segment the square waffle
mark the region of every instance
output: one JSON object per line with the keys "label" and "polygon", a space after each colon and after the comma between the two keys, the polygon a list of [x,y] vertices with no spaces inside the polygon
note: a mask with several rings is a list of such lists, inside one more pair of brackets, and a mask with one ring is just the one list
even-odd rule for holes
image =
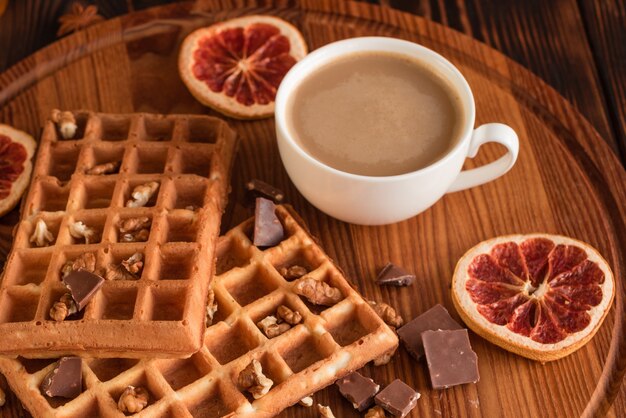
{"label": "square waffle", "polygon": [[[279,205],[276,212],[285,229],[286,236],[280,244],[264,251],[253,246],[250,238],[254,220],[248,220],[220,239],[217,251],[217,274],[213,286],[217,308],[212,325],[207,330],[202,349],[188,359],[83,359],[83,393],[73,400],[44,397],[38,388],[46,374],[54,368],[54,360],[0,359],[0,369],[23,404],[37,417],[125,416],[117,408],[117,402],[127,385],[140,386],[149,392],[148,406],[137,415],[145,417],[270,417],[370,361],[396,349],[398,342],[396,335],[376,314],[364,299],[350,285],[341,272],[315,242],[289,207]],[[308,270],[307,277],[325,282],[341,291],[341,300],[331,307],[315,306],[294,291],[298,279],[290,281],[279,274],[279,269],[293,265],[304,266]],[[281,304],[301,313],[304,320],[279,336],[268,339],[256,323],[275,312]],[[238,385],[239,374],[254,359],[261,363],[263,373],[274,383],[265,395],[256,400]]]}
{"label": "square waffle", "polygon": [[[236,134],[219,118],[201,116],[133,114],[119,115],[80,111],[74,113],[78,128],[72,140],[63,139],[57,125],[49,120],[44,128],[28,195],[22,207],[22,217],[14,233],[14,243],[6,264],[0,288],[0,354],[9,356],[46,357],[72,354],[105,357],[188,356],[200,349],[205,328],[204,307],[214,267],[212,262],[222,213],[226,203],[230,172],[236,145]],[[144,269],[135,280],[107,280],[84,310],[60,323],[51,319],[50,308],[67,291],[61,279],[63,264],[87,253],[95,255],[97,273],[138,253],[143,255]],[[126,219],[147,217],[151,223],[143,242],[126,242],[119,226]],[[157,181],[158,189],[143,207],[126,207],[136,186]],[[49,245],[38,247],[31,239],[38,220],[44,220],[53,239]],[[79,220],[96,232],[89,244],[71,235],[70,226]],[[111,162],[121,164],[117,173],[100,175],[85,174],[95,166]]]}

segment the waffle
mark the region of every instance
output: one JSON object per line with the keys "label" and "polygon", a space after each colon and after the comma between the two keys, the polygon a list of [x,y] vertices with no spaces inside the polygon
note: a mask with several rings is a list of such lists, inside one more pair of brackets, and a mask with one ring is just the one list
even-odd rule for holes
{"label": "waffle", "polygon": [[[145,114],[112,115],[80,111],[74,113],[77,124],[75,139],[64,140],[58,125],[49,120],[44,128],[29,192],[22,208],[22,217],[15,230],[13,247],[5,267],[0,290],[0,354],[33,358],[73,354],[103,357],[189,356],[201,347],[205,326],[204,307],[214,266],[212,262],[222,213],[225,207],[231,167],[236,145],[236,135],[221,119],[203,116],[165,116]],[[61,322],[51,321],[50,308],[67,291],[61,280],[62,265],[86,253],[92,253],[96,259],[96,271],[103,271],[138,253],[143,255],[144,269],[134,280],[108,280],[82,312]],[[142,242],[123,242],[128,237],[119,230],[123,221],[146,216],[152,222]],[[160,185],[144,207],[125,207],[136,187],[153,181]],[[31,238],[39,219],[44,221],[54,240],[47,246],[39,247]],[[95,232],[89,244],[71,235],[69,226],[80,220]],[[93,167],[110,162],[122,162],[117,173],[98,175],[85,174]]]}
{"label": "waffle", "polygon": [[[381,320],[367,303],[348,283],[340,271],[316,244],[288,206],[278,206],[277,213],[285,228],[286,238],[279,245],[263,251],[253,246],[250,237],[254,221],[248,220],[220,239],[217,251],[217,275],[213,284],[217,309],[212,326],[207,329],[203,348],[188,359],[87,359],[83,360],[84,392],[75,399],[59,404],[41,394],[38,388],[45,375],[54,367],[52,360],[0,359],[0,370],[6,377],[11,387],[28,410],[38,417],[124,416],[115,405],[127,385],[144,387],[150,394],[149,406],[137,416],[150,417],[218,417],[223,416],[270,417],[372,360],[396,348],[398,343],[395,333]],[[313,306],[293,291],[297,281],[288,281],[278,273],[280,268],[297,264],[308,268],[310,277],[325,281],[341,291],[342,300],[331,307]],[[268,340],[256,323],[276,311],[280,304],[302,313],[303,321],[277,337]],[[238,386],[238,375],[253,359],[259,360],[264,374],[274,382],[268,393],[256,400]]]}

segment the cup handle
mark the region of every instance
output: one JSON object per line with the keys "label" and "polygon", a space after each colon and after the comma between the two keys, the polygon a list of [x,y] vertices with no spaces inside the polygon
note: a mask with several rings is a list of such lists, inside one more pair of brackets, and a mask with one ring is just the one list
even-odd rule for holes
{"label": "cup handle", "polygon": [[517,158],[519,150],[519,143],[518,136],[512,128],[504,124],[498,123],[489,123],[480,126],[473,131],[469,146],[468,157],[473,158],[476,156],[481,145],[488,142],[495,142],[504,145],[507,149],[507,154],[497,160],[478,168],[461,171],[448,190],[447,193],[463,190],[489,182],[503,175],[512,168]]}

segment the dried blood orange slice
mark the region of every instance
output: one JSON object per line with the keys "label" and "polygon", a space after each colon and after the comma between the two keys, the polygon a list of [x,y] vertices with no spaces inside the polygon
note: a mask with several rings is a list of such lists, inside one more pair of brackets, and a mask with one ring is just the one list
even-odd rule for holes
{"label": "dried blood orange slice", "polygon": [[307,54],[307,46],[300,32],[291,24],[274,16],[253,15],[230,20],[199,29],[187,36],[181,47],[179,55],[179,71],[182,79],[194,97],[202,103],[226,115],[242,119],[253,119],[271,116],[274,110],[274,101],[277,88],[289,69]]}
{"label": "dried blood orange slice", "polygon": [[452,289],[453,302],[460,316],[473,331],[495,344],[525,357],[542,361],[550,361],[566,356],[581,347],[593,337],[607,314],[613,300],[615,289],[614,276],[608,264],[594,248],[583,242],[562,236],[545,234],[503,236],[485,241],[470,249],[458,262],[453,278]]}
{"label": "dried blood orange slice", "polygon": [[29,135],[24,132],[20,131],[9,126],[0,124],[0,216],[2,216],[12,209],[20,199],[24,192],[28,184],[32,170],[32,164],[31,160],[36,146],[34,139]]}

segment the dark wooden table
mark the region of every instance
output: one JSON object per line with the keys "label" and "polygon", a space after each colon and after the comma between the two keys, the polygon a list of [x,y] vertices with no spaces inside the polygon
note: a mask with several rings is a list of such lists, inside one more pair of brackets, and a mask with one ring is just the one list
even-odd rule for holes
{"label": "dark wooden table", "polygon": [[[626,164],[626,0],[378,0],[386,5],[423,16],[469,35],[506,54],[541,77],[577,107]],[[41,47],[57,40],[58,18],[68,11],[75,0],[8,0],[8,5],[0,19],[0,73]],[[102,17],[109,18],[135,10],[171,2],[167,0],[80,0],[84,4],[96,4]],[[7,0],[0,0],[0,11],[3,5]]]}
{"label": "dark wooden table", "polygon": [[[385,5],[421,15],[465,33],[501,51],[537,74],[573,103],[592,124],[620,158],[626,163],[626,1],[620,0],[382,0]],[[67,12],[73,0],[8,0],[8,6],[0,17],[0,73],[35,51],[57,39],[58,18]],[[100,14],[106,18],[168,2],[164,0],[99,0],[90,2],[98,6]],[[614,411],[626,411],[626,389],[623,385],[621,391],[615,401]],[[19,416],[20,412],[13,408],[0,410],[0,416]],[[0,0],[1,12],[7,0]],[[0,387],[6,387],[1,378]]]}

